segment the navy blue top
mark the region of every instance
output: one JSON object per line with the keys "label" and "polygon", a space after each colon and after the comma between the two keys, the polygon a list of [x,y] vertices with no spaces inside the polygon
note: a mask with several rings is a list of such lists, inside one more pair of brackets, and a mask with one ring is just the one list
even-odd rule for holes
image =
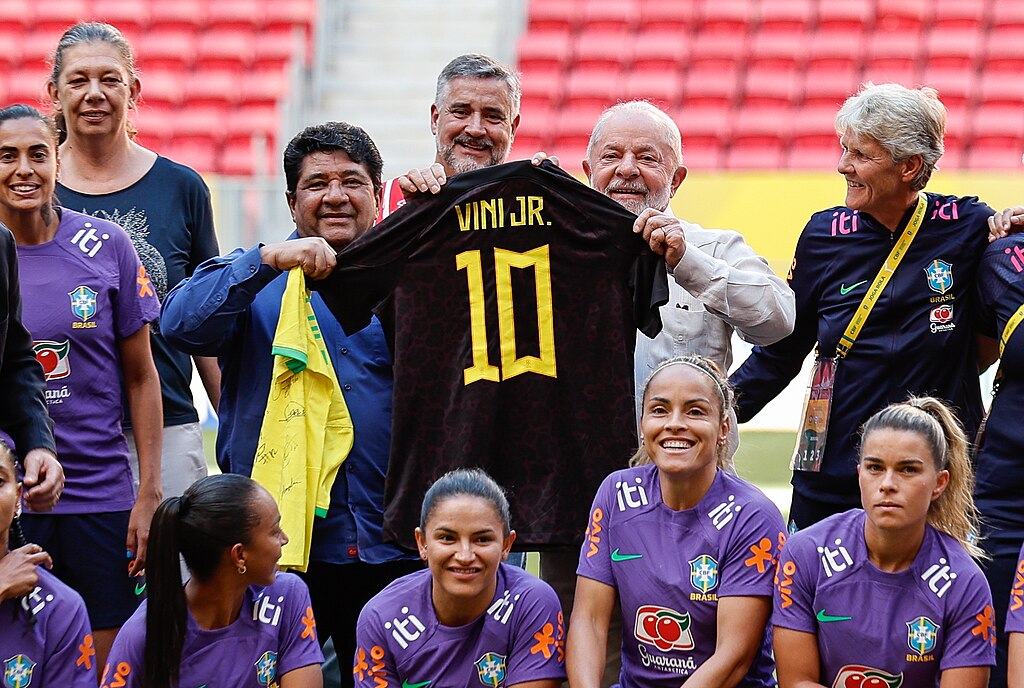
{"label": "navy blue top", "polygon": [[[1002,362],[1003,374],[999,392],[993,400],[983,445],[976,463],[976,503],[984,518],[985,549],[995,556],[1014,558],[1017,554],[1024,535],[1024,459],[1024,440],[1019,432],[1021,420],[1024,416],[1024,322],[1013,331],[1004,352]],[[979,270],[977,285],[979,293],[979,327],[983,333],[998,338],[1002,333],[1008,320],[1024,302],[1024,235],[1018,234],[993,242],[985,252]]]}
{"label": "navy blue top", "polygon": [[[186,279],[168,294],[162,316],[162,329],[169,342],[190,353],[218,357],[222,372],[222,390],[217,451],[218,465],[226,472],[250,475],[271,382],[274,361],[271,351],[288,274],[261,263],[259,246],[248,250],[240,249],[203,263],[191,278]],[[378,563],[404,557],[399,549],[382,543],[383,493],[391,436],[392,394],[392,361],[380,324],[376,319],[366,328],[348,337],[315,292],[310,299],[351,415],[355,431],[354,445],[333,486],[327,517],[315,519],[310,559],[335,564],[359,561]]]}
{"label": "navy blue top", "polygon": [[[129,234],[161,303],[170,289],[192,273],[201,262],[219,254],[209,191],[199,174],[190,168],[159,156],[149,171],[137,182],[115,192],[100,194],[83,194],[57,183],[57,195],[62,206],[114,222]],[[190,388],[192,365],[188,355],[168,345],[160,333],[160,320],[151,323],[151,342],[154,360],[160,378],[165,426],[198,422],[198,417]],[[126,404],[124,411],[126,422],[129,410]]]}
{"label": "navy blue top", "polygon": [[[838,510],[860,505],[855,467],[858,459],[860,426],[875,412],[912,394],[937,396],[953,404],[970,438],[977,428],[982,412],[974,336],[975,272],[987,242],[987,219],[994,211],[976,198],[928,194],[929,209],[920,231],[874,307],[849,355],[838,364],[826,445],[820,474],[795,470],[792,482],[796,492],[808,498],[836,503]],[[754,347],[751,357],[729,378],[737,389],[739,422],[747,421],[796,377],[807,354],[818,344],[821,357],[831,357],[854,312],[914,210],[911,205],[894,234],[872,217],[840,206],[813,214],[799,238],[789,282],[796,296],[797,317],[794,333],[773,345]]]}

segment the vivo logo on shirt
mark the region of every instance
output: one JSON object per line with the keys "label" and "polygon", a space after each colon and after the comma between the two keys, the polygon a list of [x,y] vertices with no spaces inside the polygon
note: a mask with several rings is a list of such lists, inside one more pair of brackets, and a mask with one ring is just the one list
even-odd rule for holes
{"label": "vivo logo on shirt", "polygon": [[279,623],[281,615],[281,608],[280,604],[285,600],[283,596],[277,598],[277,604],[272,603],[270,599],[265,596],[261,596],[254,602],[253,611],[253,620],[276,627]]}
{"label": "vivo logo on shirt", "polygon": [[103,241],[109,239],[110,235],[105,233],[98,236],[96,231],[91,223],[86,222],[83,229],[81,229],[71,238],[71,243],[75,245],[84,253],[90,257],[94,257],[103,246]]}
{"label": "vivo logo on shirt", "polygon": [[517,593],[514,597],[511,596],[510,591],[506,590],[501,598],[496,599],[487,610],[487,614],[503,625],[507,624],[516,602],[522,595]]}
{"label": "vivo logo on shirt", "polygon": [[648,496],[642,484],[642,480],[639,476],[635,478],[636,486],[631,485],[626,481],[616,482],[617,500],[619,511],[624,511],[628,508],[633,508],[648,505]]}
{"label": "vivo logo on shirt", "polygon": [[[407,649],[410,642],[417,640],[425,629],[425,627],[422,623],[415,615],[410,613],[410,609],[404,605],[401,610],[401,614],[406,615],[405,618],[400,620],[397,616],[391,621],[385,622],[384,626],[386,630],[391,630],[391,635],[399,644],[403,649]],[[416,630],[409,630],[411,626]]]}
{"label": "vivo logo on shirt", "polygon": [[957,577],[956,573],[952,571],[945,558],[940,558],[937,564],[934,564],[922,574],[921,579],[926,581],[930,590],[935,593],[938,598],[942,598]]}
{"label": "vivo logo on shirt", "polygon": [[834,542],[836,549],[834,550],[826,546],[820,546],[816,549],[821,556],[822,566],[826,576],[830,578],[834,573],[843,571],[854,563],[847,549],[841,545],[841,539],[837,538]]}
{"label": "vivo logo on shirt", "polygon": [[734,518],[734,514],[739,512],[743,507],[735,503],[735,495],[729,495],[728,500],[718,505],[707,514],[715,528],[720,531]]}

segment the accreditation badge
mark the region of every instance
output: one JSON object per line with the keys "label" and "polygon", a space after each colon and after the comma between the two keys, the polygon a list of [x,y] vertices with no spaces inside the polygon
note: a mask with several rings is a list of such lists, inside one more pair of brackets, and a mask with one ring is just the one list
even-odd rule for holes
{"label": "accreditation badge", "polygon": [[805,397],[803,416],[791,465],[792,470],[819,472],[827,437],[830,412],[837,363],[836,359],[825,359],[819,358],[815,362]]}

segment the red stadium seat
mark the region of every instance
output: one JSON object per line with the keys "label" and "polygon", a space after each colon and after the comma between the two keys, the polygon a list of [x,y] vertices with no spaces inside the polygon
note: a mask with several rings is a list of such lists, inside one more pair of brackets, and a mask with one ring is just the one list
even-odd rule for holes
{"label": "red stadium seat", "polygon": [[254,104],[275,105],[289,94],[290,84],[286,70],[278,69],[266,69],[268,70],[253,71],[244,73],[241,78],[241,85],[240,102],[248,104]]}
{"label": "red stadium seat", "polygon": [[850,66],[834,66],[828,63],[809,65],[804,75],[804,80],[802,91],[805,105],[813,106],[818,105],[836,109],[850,96],[856,92],[860,85],[860,70]]}
{"label": "red stadium seat", "polygon": [[722,146],[727,143],[732,124],[733,114],[732,110],[715,107],[701,106],[684,107],[675,110],[674,119],[679,127],[684,147],[708,147],[712,145],[717,146],[720,152]]}
{"label": "red stadium seat", "polygon": [[560,146],[577,147],[581,144],[585,148],[592,130],[593,125],[606,106],[595,103],[587,103],[568,106],[560,109],[555,117],[554,134],[557,138]]}
{"label": "red stadium seat", "polygon": [[21,58],[25,64],[39,66],[49,61],[53,56],[60,34],[50,30],[35,29],[22,35],[21,44]]}
{"label": "red stadium seat", "polygon": [[694,142],[688,143],[684,138],[683,145],[683,162],[688,168],[692,174],[694,170],[701,171],[709,171],[721,169],[724,165],[725,147],[719,143]]}
{"label": "red stadium seat", "polygon": [[259,40],[255,40],[255,50],[253,59],[255,69],[284,68],[294,60],[305,65],[307,61],[306,50],[306,44],[301,35],[292,28],[263,29],[259,33]]}
{"label": "red stadium seat", "polygon": [[919,30],[927,25],[928,18],[932,12],[932,3],[928,0],[885,0],[878,3],[875,20],[877,28],[884,30],[905,31]]}
{"label": "red stadium seat", "polygon": [[721,68],[726,66],[737,67],[742,63],[747,52],[747,44],[748,38],[746,32],[734,34],[728,33],[702,33],[698,34],[694,40],[690,54],[690,59],[686,69],[692,69],[714,64]]}
{"label": "red stadium seat", "polygon": [[842,103],[840,103],[835,105],[826,105],[822,104],[809,106],[798,107],[793,114],[791,130],[791,139],[794,145],[799,144],[812,144],[819,147],[838,147],[838,137],[835,130],[835,117]]}
{"label": "red stadium seat", "polygon": [[555,110],[551,108],[536,108],[528,110],[521,110],[521,123],[515,135],[514,144],[521,150],[525,147],[529,149],[525,151],[525,156],[530,156],[539,150],[548,150],[544,147],[549,145],[555,125]]}
{"label": "red stadium seat", "polygon": [[684,100],[684,106],[700,105],[717,105],[721,107],[729,107],[736,99],[741,89],[740,73],[736,65],[728,65],[724,66],[713,63],[699,63],[687,69],[685,73]]}
{"label": "red stadium seat", "polygon": [[632,31],[638,20],[640,0],[602,0],[598,2],[584,2],[582,8],[581,23],[581,31],[586,32],[594,30],[600,31],[613,30]]}
{"label": "red stadium seat", "polygon": [[224,133],[227,141],[244,139],[248,140],[256,136],[271,140],[277,137],[282,124],[281,115],[276,105],[254,104],[248,104],[239,106],[230,111],[224,122]]}
{"label": "red stadium seat", "polygon": [[828,30],[836,29],[849,30],[858,30],[862,31],[872,23],[874,12],[874,3],[870,0],[843,0],[839,2],[820,2],[818,8],[818,22],[819,30],[823,29]]}
{"label": "red stadium seat", "polygon": [[590,69],[618,70],[629,64],[631,59],[634,40],[633,34],[618,30],[584,30],[579,34],[575,46],[573,61],[575,66]]}
{"label": "red stadium seat", "polygon": [[761,67],[778,69],[782,71],[794,69],[802,66],[804,60],[806,48],[811,38],[810,34],[802,30],[784,32],[780,31],[767,33],[758,31],[749,45],[749,60],[752,65],[756,64]]}
{"label": "red stadium seat", "polygon": [[955,141],[956,145],[963,146],[969,139],[971,121],[970,120],[974,110],[966,104],[951,104],[947,106],[946,139]]}
{"label": "red stadium seat", "polygon": [[144,135],[147,141],[153,142],[154,147],[158,142],[162,145],[171,135],[174,129],[177,110],[166,106],[158,106],[144,105],[137,110],[132,112],[131,118],[140,136]]}
{"label": "red stadium seat", "polygon": [[509,159],[514,160],[526,159],[538,151],[548,151],[552,149],[549,143],[549,137],[547,133],[539,134],[541,133],[529,132],[523,133],[517,132],[514,139]]}
{"label": "red stadium seat", "polygon": [[216,145],[209,142],[187,139],[180,140],[172,139],[167,142],[165,149],[161,153],[177,162],[187,165],[201,173],[211,173],[216,171],[216,162],[218,151]]}
{"label": "red stadium seat", "polygon": [[49,71],[42,68],[38,65],[23,65],[22,67],[10,74],[7,86],[7,98],[9,103],[22,103],[38,107],[45,104],[44,110],[49,108],[49,100],[45,85],[49,77]]}
{"label": "red stadium seat", "polygon": [[860,69],[867,44],[867,36],[859,31],[837,32],[817,32],[812,33],[808,41],[802,44],[802,49],[807,50],[806,57],[808,69],[813,66],[822,67]]}
{"label": "red stadium seat", "polygon": [[521,82],[523,94],[522,99],[522,105],[524,109],[533,105],[542,105],[546,107],[553,107],[559,103],[564,91],[565,81],[561,71],[531,71],[523,70],[521,77]]}
{"label": "red stadium seat", "polygon": [[190,103],[189,107],[180,108],[175,111],[175,116],[169,123],[174,139],[189,138],[208,138],[214,141],[220,141],[225,135],[225,125],[228,109],[223,107],[203,106],[194,106]]}
{"label": "red stadium seat", "polygon": [[785,157],[785,165],[788,169],[829,172],[835,172],[842,151],[836,138],[830,142],[816,141],[796,141],[790,145]]}
{"label": "red stadium seat", "polygon": [[158,68],[180,71],[187,69],[192,63],[196,54],[197,37],[195,32],[189,29],[164,28],[151,30],[143,34],[141,41],[137,44],[136,57],[143,71]]}
{"label": "red stadium seat", "polygon": [[976,143],[966,148],[966,168],[974,170],[1019,170],[1021,166],[1021,147],[1024,142],[1020,138],[1006,141]]}
{"label": "red stadium seat", "polygon": [[744,81],[743,98],[744,105],[759,105],[786,106],[797,102],[801,95],[802,81],[800,73],[795,69],[783,70],[770,66],[766,67],[753,65],[746,72]]}
{"label": "red stadium seat", "polygon": [[957,27],[970,28],[980,31],[984,29],[989,18],[989,0],[944,0],[943,1],[930,3],[929,8],[933,27]]}
{"label": "red stadium seat", "polygon": [[1024,5],[1018,0],[990,0],[990,20],[992,28],[1015,27],[1024,27]]}
{"label": "red stadium seat", "polygon": [[938,168],[942,171],[952,171],[965,169],[967,165],[967,149],[958,141],[952,143],[947,135],[945,142],[945,149],[944,153],[938,162]]}
{"label": "red stadium seat", "polygon": [[664,30],[690,30],[696,22],[698,0],[643,0],[640,5],[639,26]]}
{"label": "red stadium seat", "polygon": [[876,84],[887,83],[897,83],[908,87],[912,87],[919,83],[919,74],[917,69],[912,65],[907,66],[899,63],[876,62],[872,61],[866,65],[862,75],[862,82],[870,81]]}
{"label": "red stadium seat", "polygon": [[0,46],[4,46],[0,52],[0,72],[5,76],[10,71],[20,66],[22,62],[22,39],[24,34],[22,28],[18,26],[5,24],[0,23]]}
{"label": "red stadium seat", "polygon": [[626,77],[624,87],[619,97],[625,100],[647,100],[666,110],[673,108],[679,103],[683,92],[683,78],[681,73],[673,71],[659,72],[642,70],[630,72]]}
{"label": "red stadium seat", "polygon": [[96,19],[116,26],[123,32],[139,34],[149,25],[151,11],[150,7],[151,3],[144,0],[93,0],[92,12],[91,16]]}
{"label": "red stadium seat", "polygon": [[576,0],[530,0],[528,8],[528,31],[555,30],[568,30],[573,29],[577,21],[581,3]]}
{"label": "red stadium seat", "polygon": [[232,104],[238,100],[241,89],[241,78],[239,73],[233,71],[220,69],[197,69],[187,78],[185,86],[185,99],[190,106],[184,111],[196,106],[210,105],[225,110]]}
{"label": "red stadium seat", "polygon": [[206,68],[222,68],[231,69],[239,72],[249,67],[252,63],[254,55],[253,47],[258,41],[256,32],[250,27],[246,28],[230,26],[219,28],[212,28],[203,32],[198,38],[196,62]]}
{"label": "red stadium seat", "polygon": [[976,74],[972,71],[953,69],[932,68],[929,63],[920,80],[920,85],[932,87],[938,91],[939,98],[947,107],[969,103],[974,93],[978,87]]}
{"label": "red stadium seat", "polygon": [[745,107],[738,112],[733,122],[731,137],[732,142],[743,141],[753,139],[761,141],[775,140],[781,143],[790,139],[793,134],[793,118],[794,108],[787,106],[773,106],[761,107]]}
{"label": "red stadium seat", "polygon": [[985,37],[983,33],[970,28],[954,27],[932,29],[926,36],[925,49],[927,64],[928,68],[950,68],[966,70],[974,70],[982,53]]}
{"label": "red stadium seat", "polygon": [[576,106],[596,105],[602,109],[616,102],[621,91],[622,73],[618,68],[613,69],[577,70],[570,72],[566,81],[565,104]]}
{"label": "red stadium seat", "polygon": [[782,167],[785,153],[783,143],[776,139],[747,139],[749,140],[736,141],[730,146],[725,159],[725,168],[735,170],[776,170]]}
{"label": "red stadium seat", "polygon": [[[994,106],[985,108],[976,108],[971,117],[971,125],[972,139],[974,144],[988,140],[1015,140],[1024,136],[1024,112],[1019,107],[1007,106]],[[1019,159],[1021,150],[1019,147],[1016,151]]]}
{"label": "red stadium seat", "polygon": [[550,71],[561,70],[570,62],[572,45],[570,38],[571,34],[567,31],[528,31],[520,38],[518,46],[518,65],[521,70],[546,70]]}
{"label": "red stadium seat", "polygon": [[724,31],[731,33],[747,32],[756,19],[754,2],[750,0],[713,0],[704,2],[700,13],[701,31],[711,32]]}
{"label": "red stadium seat", "polygon": [[666,71],[677,70],[688,61],[691,37],[685,29],[671,28],[664,28],[659,25],[641,30],[635,37],[633,47],[633,70],[646,69],[658,71]]}
{"label": "red stadium seat", "polygon": [[142,102],[154,107],[171,106],[177,105],[182,99],[184,93],[186,77],[184,72],[180,70],[154,69],[146,69],[140,76]]}
{"label": "red stadium seat", "polygon": [[11,27],[24,30],[31,26],[31,7],[33,3],[28,0],[4,0],[4,2],[0,2],[0,26]]}
{"label": "red stadium seat", "polygon": [[205,22],[208,28],[217,27],[245,27],[250,28],[262,24],[265,6],[273,3],[256,0],[231,0],[226,2],[222,0],[218,2],[209,2],[206,7]]}
{"label": "red stadium seat", "polygon": [[816,7],[817,3],[812,0],[772,0],[760,4],[760,30],[774,32],[779,30],[789,33],[795,31],[804,31],[812,25],[816,17]]}
{"label": "red stadium seat", "polygon": [[307,33],[311,30],[316,20],[317,12],[317,0],[271,0],[263,4],[263,19],[265,28],[280,28],[301,26]]}
{"label": "red stadium seat", "polygon": [[194,31],[205,24],[205,8],[207,4],[201,0],[172,0],[168,1],[151,3],[150,26],[151,30],[160,29],[166,29],[183,28]]}
{"label": "red stadium seat", "polygon": [[1024,60],[1024,26],[1019,27],[1003,27],[990,30],[986,39],[986,54],[980,72],[984,74],[994,72],[1008,72],[1019,76]]}
{"label": "red stadium seat", "polygon": [[986,108],[995,105],[1010,105],[1024,108],[1024,81],[1019,74],[1010,72],[982,72],[980,78],[980,86],[978,86],[979,107]]}
{"label": "red stadium seat", "polygon": [[32,8],[33,22],[36,29],[48,31],[55,34],[52,38],[55,45],[61,34],[70,26],[80,21],[90,18],[89,6],[86,0],[46,0],[42,2],[32,2]]}

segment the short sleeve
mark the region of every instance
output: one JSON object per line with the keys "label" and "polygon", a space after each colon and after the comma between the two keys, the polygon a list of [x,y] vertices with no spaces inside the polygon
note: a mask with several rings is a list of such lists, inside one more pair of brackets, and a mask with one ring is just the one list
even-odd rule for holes
{"label": "short sleeve", "polygon": [[145,607],[141,608],[119,631],[112,646],[100,680],[100,688],[143,688],[143,665],[145,638]]}
{"label": "short sleeve", "polygon": [[[356,626],[356,648],[354,657],[350,658],[353,663],[352,674],[356,688],[377,688],[382,685],[398,685],[399,678],[396,663],[384,636],[383,624],[377,622],[377,614],[372,600],[360,612]],[[339,665],[344,666],[344,658],[339,658]]]}
{"label": "short sleeve", "polygon": [[1015,573],[1009,599],[1009,605],[1007,610],[1005,632],[1009,633],[1016,632],[1024,632],[1024,546],[1022,546]]}
{"label": "short sleeve", "polygon": [[972,666],[990,666],[995,664],[996,625],[991,593],[987,582],[980,570],[971,561],[972,570],[961,575],[951,592],[956,596],[948,603],[945,620],[946,624],[940,670]]}
{"label": "short sleeve", "polygon": [[115,326],[118,339],[124,339],[135,333],[144,325],[155,320],[159,316],[160,308],[154,285],[129,238],[120,227],[117,227],[116,255],[119,286],[114,296],[116,317]]}
{"label": "short sleeve", "polygon": [[999,337],[1001,324],[997,322],[998,318],[998,303],[1011,284],[1021,280],[1024,272],[1024,237],[1016,234],[993,242],[985,250],[979,265],[975,285],[978,306],[975,318],[978,330],[983,334],[993,337]]}
{"label": "short sleeve", "polygon": [[49,686],[66,686],[70,688],[94,688],[97,684],[97,672],[94,641],[84,603],[78,595],[61,600],[60,615],[51,615],[47,631],[47,646],[48,656],[45,661],[42,685]]}
{"label": "short sleeve", "polygon": [[772,596],[773,579],[780,549],[785,542],[784,523],[779,510],[766,499],[753,502],[742,511],[742,519],[736,523],[729,536],[729,542],[724,551],[725,556],[720,564],[720,578],[719,597],[738,596]]}
{"label": "short sleeve", "polygon": [[775,577],[772,623],[775,626],[813,633],[818,632],[813,609],[813,592],[817,568],[813,566],[814,558],[800,555],[814,547],[813,541],[797,532],[783,547]]}
{"label": "short sleeve", "polygon": [[186,269],[186,276],[191,276],[195,268],[203,262],[220,254],[218,242],[214,226],[214,219],[210,191],[200,176],[196,174],[196,179],[190,184],[189,195],[189,216],[187,220],[191,233],[191,253]]}
{"label": "short sleeve", "polygon": [[604,479],[595,497],[590,513],[579,560],[577,574],[612,586],[616,586],[612,569],[608,541],[609,522],[614,512],[613,505],[612,482],[617,474],[612,474]]}
{"label": "short sleeve", "polygon": [[527,595],[517,603],[518,612],[508,659],[505,684],[511,686],[522,683],[547,679],[565,680],[565,624],[557,595],[547,583],[536,581]]}
{"label": "short sleeve", "polygon": [[288,613],[286,622],[282,624],[279,639],[278,672],[283,675],[295,669],[314,664],[319,664],[325,661],[317,638],[316,626],[308,590],[304,582],[292,574],[279,574],[279,578],[287,577],[290,589],[286,592]]}

